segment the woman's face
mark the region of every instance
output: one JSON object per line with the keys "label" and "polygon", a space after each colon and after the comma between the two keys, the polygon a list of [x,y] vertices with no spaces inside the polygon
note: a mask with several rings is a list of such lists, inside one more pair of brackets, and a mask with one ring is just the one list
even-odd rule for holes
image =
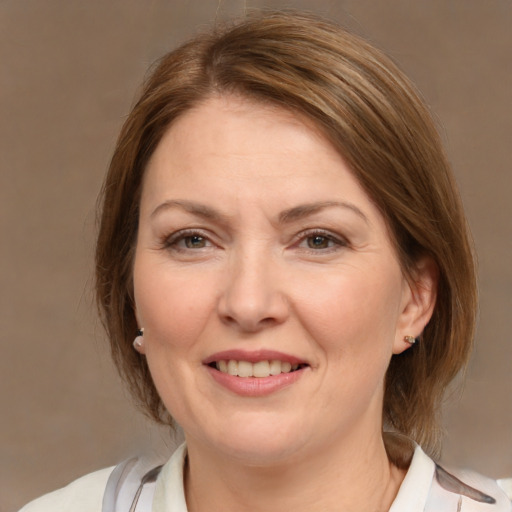
{"label": "woman's face", "polygon": [[380,436],[384,377],[391,356],[408,348],[402,337],[419,334],[427,320],[425,292],[414,293],[404,278],[382,216],[329,142],[308,122],[284,110],[230,96],[211,98],[176,121],[163,137],[148,166],[144,180],[134,270],[136,312],[139,325],[145,329],[143,347],[156,387],[166,407],[184,429],[189,445],[264,464],[350,442],[365,443],[373,436]]}

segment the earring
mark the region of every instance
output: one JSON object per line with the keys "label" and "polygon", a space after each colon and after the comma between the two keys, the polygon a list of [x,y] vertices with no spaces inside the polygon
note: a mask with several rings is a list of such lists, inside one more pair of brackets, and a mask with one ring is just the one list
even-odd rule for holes
{"label": "earring", "polygon": [[141,328],[137,330],[137,335],[133,343],[134,348],[139,352],[143,347],[144,339],[143,341],[144,328]]}
{"label": "earring", "polygon": [[417,342],[416,337],[406,335],[408,336],[404,336],[404,341],[409,344],[412,345],[413,345]]}

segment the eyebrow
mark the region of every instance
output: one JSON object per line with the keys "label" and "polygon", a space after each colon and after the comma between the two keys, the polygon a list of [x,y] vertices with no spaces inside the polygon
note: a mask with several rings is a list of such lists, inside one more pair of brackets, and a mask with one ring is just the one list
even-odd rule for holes
{"label": "eyebrow", "polygon": [[324,209],[334,207],[348,209],[353,212],[361,218],[368,224],[369,221],[366,215],[356,206],[350,202],[340,201],[324,201],[322,202],[318,202],[307,204],[297,206],[284,211],[279,216],[279,223],[287,223],[299,220],[316,213]]}
{"label": "eyebrow", "polygon": [[207,219],[217,221],[226,221],[227,217],[216,210],[203,204],[192,201],[184,200],[167,200],[156,207],[149,216],[153,219],[158,213],[169,209],[178,208],[197,216]]}
{"label": "eyebrow", "polygon": [[[282,211],[278,217],[278,223],[283,224],[290,223],[307,217],[327,208],[332,208],[334,207],[347,209],[353,212],[361,218],[367,223],[369,223],[367,216],[356,206],[350,202],[340,201],[323,201],[301,205]],[[186,200],[167,200],[156,207],[149,216],[153,218],[162,211],[175,208],[181,209],[187,212],[209,220],[226,223],[229,217],[206,205],[192,201]]]}

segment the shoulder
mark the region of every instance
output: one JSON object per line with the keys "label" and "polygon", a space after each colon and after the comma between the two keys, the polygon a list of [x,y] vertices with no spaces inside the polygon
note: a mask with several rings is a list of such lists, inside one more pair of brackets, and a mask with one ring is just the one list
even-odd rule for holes
{"label": "shoulder", "polygon": [[31,502],[22,508],[19,512],[101,512],[103,496],[108,479],[114,468],[111,467],[94,472],[84,476],[74,481],[65,487],[45,495]]}

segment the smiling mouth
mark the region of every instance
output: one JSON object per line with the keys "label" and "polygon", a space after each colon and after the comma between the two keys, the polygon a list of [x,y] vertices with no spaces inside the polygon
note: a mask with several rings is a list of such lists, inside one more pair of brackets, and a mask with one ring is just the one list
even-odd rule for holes
{"label": "smiling mouth", "polygon": [[262,378],[279,375],[283,373],[291,373],[302,369],[308,366],[307,364],[293,364],[287,361],[273,360],[264,360],[253,363],[241,360],[220,360],[209,363],[208,366],[216,369],[222,373],[234,376],[245,378],[251,377]]}

